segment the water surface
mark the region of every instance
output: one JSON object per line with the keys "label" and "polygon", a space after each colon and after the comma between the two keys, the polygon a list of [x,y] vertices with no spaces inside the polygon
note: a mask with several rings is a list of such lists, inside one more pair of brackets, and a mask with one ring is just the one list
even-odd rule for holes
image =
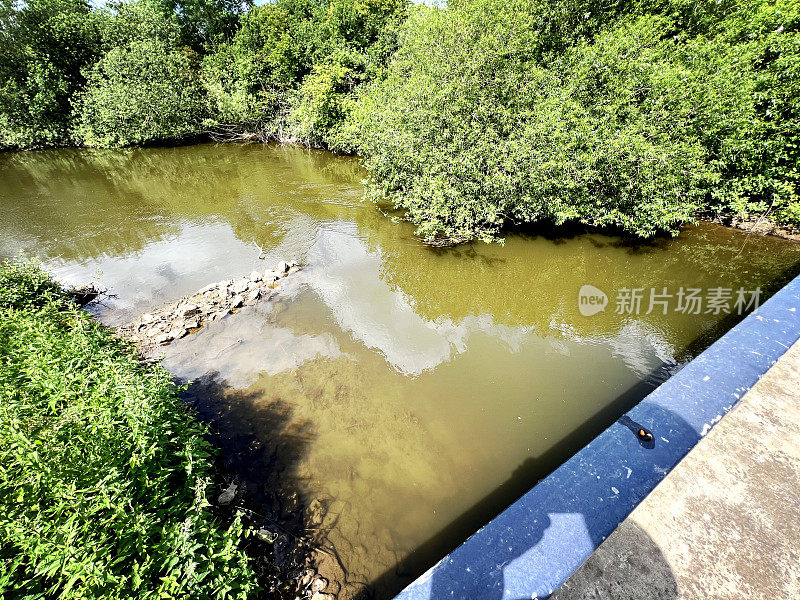
{"label": "water surface", "polygon": [[[705,224],[686,228],[679,237],[639,244],[599,233],[514,234],[502,245],[470,244],[451,249],[427,249],[412,236],[414,229],[362,201],[364,173],[354,159],[290,147],[253,145],[200,145],[182,148],[115,151],[61,150],[0,155],[0,256],[36,255],[65,283],[99,282],[117,296],[94,309],[103,321],[114,326],[217,280],[233,278],[290,258],[306,265],[273,300],[241,311],[165,348],[165,365],[178,376],[200,382],[188,396],[216,428],[247,483],[265,496],[278,479],[298,490],[297,507],[320,543],[338,556],[347,572],[350,595],[368,585],[382,598],[398,590],[702,350],[736,321],[736,315],[676,312],[648,311],[646,298],[640,314],[615,314],[617,289],[762,288],[767,294],[797,271],[800,245]],[[578,313],[578,289],[593,284],[611,297],[606,311],[587,318]]]}

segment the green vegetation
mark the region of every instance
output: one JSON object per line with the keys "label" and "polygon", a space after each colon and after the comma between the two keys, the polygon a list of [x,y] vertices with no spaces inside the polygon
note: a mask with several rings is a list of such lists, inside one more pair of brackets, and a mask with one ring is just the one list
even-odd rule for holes
{"label": "green vegetation", "polygon": [[445,9],[410,5],[404,0],[281,0],[244,10],[230,0],[131,0],[93,9],[83,0],[0,1],[0,148],[23,148],[67,144],[113,146],[183,140],[207,133],[216,139],[290,140],[362,155],[373,176],[371,195],[390,199],[417,227],[423,238],[451,240],[496,239],[506,225],[542,221],[616,227],[641,237],[669,231],[701,214],[766,217],[786,225],[800,226],[800,4],[793,0],[618,0],[610,4],[591,0],[454,0]]}
{"label": "green vegetation", "polygon": [[210,471],[210,447],[203,437],[204,429],[185,411],[166,372],[159,368],[142,369],[133,350],[75,306],[64,291],[35,265],[7,264],[0,266],[0,577],[0,597],[49,598],[245,598],[254,588],[255,576],[239,549],[240,524],[224,529],[211,518],[205,498]]}
{"label": "green vegetation", "polygon": [[615,5],[554,0],[460,0],[445,10],[417,10],[404,26],[399,49],[386,77],[364,91],[339,139],[339,145],[362,153],[374,178],[373,193],[391,198],[419,227],[419,234],[431,238],[493,238],[507,222],[574,221],[600,226],[616,226],[639,236],[648,236],[659,230],[671,231],[700,212],[758,215],[768,212],[779,222],[800,224],[798,189],[798,148],[800,132],[800,4],[792,0],[619,2]]}

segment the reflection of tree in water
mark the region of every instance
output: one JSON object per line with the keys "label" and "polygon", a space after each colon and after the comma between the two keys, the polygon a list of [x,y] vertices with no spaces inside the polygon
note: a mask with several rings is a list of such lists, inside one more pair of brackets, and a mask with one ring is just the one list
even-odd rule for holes
{"label": "reflection of tree in water", "polygon": [[108,254],[126,254],[138,251],[150,243],[177,233],[178,228],[163,219],[163,213],[148,205],[135,190],[120,190],[121,184],[99,168],[93,153],[74,150],[52,150],[48,151],[15,153],[0,160],[0,200],[5,208],[0,213],[0,229],[12,238],[27,238],[35,240],[30,251],[44,258],[61,257],[65,260],[85,260]]}
{"label": "reflection of tree in water", "polygon": [[[800,264],[800,245],[776,238],[760,238],[756,244],[743,232],[710,225],[688,228],[677,238],[658,238],[647,243],[594,233],[566,231],[563,236],[510,234],[503,246],[474,243],[448,248],[424,248],[387,229],[398,226],[379,222],[366,229],[372,249],[382,253],[382,278],[409,297],[419,315],[431,320],[447,317],[457,321],[471,315],[490,314],[497,323],[531,328],[540,335],[598,339],[617,333],[625,318],[614,314],[616,290],[624,287],[663,290],[674,293],[681,287],[753,289],[760,286],[767,294],[775,292],[786,279],[784,272]],[[643,314],[648,310],[646,294],[640,315],[627,318],[640,320],[650,329],[663,332],[679,353],[700,336],[706,345],[721,333],[718,326],[723,316],[662,314],[657,309],[650,315]],[[576,294],[584,283],[597,286],[610,296],[606,311],[589,318],[578,315]]]}
{"label": "reflection of tree in water", "polygon": [[201,145],[188,147],[115,150],[83,150],[69,149],[9,154],[0,161],[0,178],[4,183],[3,202],[11,209],[4,211],[0,225],[5,230],[18,232],[36,240],[36,251],[70,260],[86,260],[106,254],[119,255],[136,252],[148,244],[178,233],[183,224],[210,220],[229,223],[242,242],[271,246],[290,231],[293,219],[319,221],[340,219],[348,204],[335,201],[343,194],[352,206],[361,196],[358,161],[323,152],[291,147],[252,145]]}

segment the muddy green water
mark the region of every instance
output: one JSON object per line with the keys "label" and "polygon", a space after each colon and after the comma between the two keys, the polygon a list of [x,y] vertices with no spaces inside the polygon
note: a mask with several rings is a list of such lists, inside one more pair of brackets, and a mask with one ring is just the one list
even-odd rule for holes
{"label": "muddy green water", "polygon": [[[800,245],[708,225],[687,228],[679,237],[639,245],[595,233],[509,235],[504,245],[474,244],[436,251],[417,243],[408,224],[398,223],[361,200],[363,173],[353,159],[288,147],[252,145],[201,145],[183,148],[101,152],[66,150],[0,155],[0,256],[36,255],[65,283],[82,283],[93,279],[117,295],[95,310],[104,323],[119,324],[214,281],[236,277],[288,258],[307,264],[274,300],[238,312],[166,348],[165,365],[180,377],[200,381],[188,397],[214,425],[250,488],[267,495],[275,477],[298,492],[296,504],[280,510],[301,512],[320,542],[337,553],[347,573],[349,596],[368,584],[380,598],[396,591],[518,496],[737,321],[726,314],[686,314],[658,307],[648,315],[646,294],[640,314],[615,314],[615,299],[619,288],[742,288],[772,291],[798,269]],[[607,310],[587,318],[578,312],[578,289],[588,283],[610,295]]]}

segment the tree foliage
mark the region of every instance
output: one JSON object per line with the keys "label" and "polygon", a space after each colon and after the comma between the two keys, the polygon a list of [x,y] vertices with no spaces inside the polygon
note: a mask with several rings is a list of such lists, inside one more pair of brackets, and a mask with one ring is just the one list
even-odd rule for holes
{"label": "tree foliage", "polygon": [[601,10],[591,2],[462,0],[446,9],[419,8],[405,24],[388,76],[366,88],[334,142],[365,155],[373,177],[373,194],[393,200],[419,228],[425,238],[493,238],[507,222],[574,221],[603,226],[612,225],[644,237],[658,230],[672,231],[701,211],[758,215],[768,211],[781,221],[798,222],[797,174],[798,112],[798,4],[790,0],[704,3],[673,1],[621,4]]}

